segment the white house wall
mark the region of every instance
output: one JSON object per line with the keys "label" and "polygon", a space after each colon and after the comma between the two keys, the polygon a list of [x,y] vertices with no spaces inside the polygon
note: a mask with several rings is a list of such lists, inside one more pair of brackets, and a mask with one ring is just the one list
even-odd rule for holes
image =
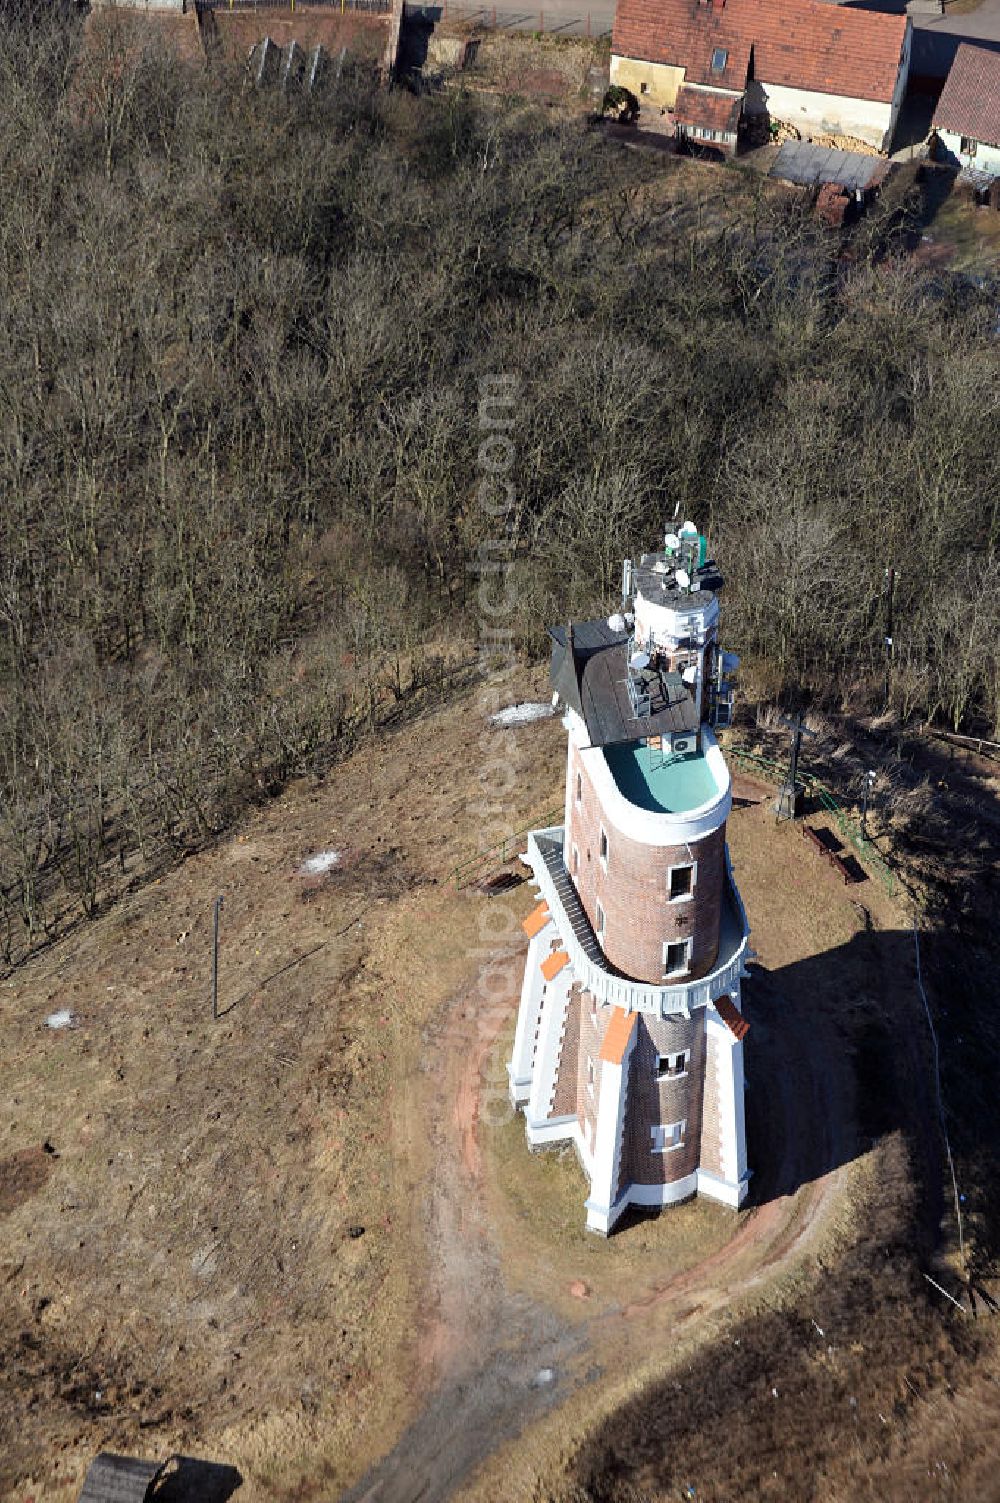
{"label": "white house wall", "polygon": [[938,137],[949,158],[963,167],[968,167],[976,170],[1000,175],[1000,148],[979,142],[976,153],[972,155],[960,151],[962,138],[959,134],[950,131],[938,130]]}
{"label": "white house wall", "polygon": [[760,78],[747,98],[752,110],[754,97],[761,102],[772,120],[779,120],[788,124],[833,134],[853,136],[881,149],[891,134],[894,122],[894,113],[892,104],[811,92],[770,84]]}
{"label": "white house wall", "polygon": [[[890,140],[895,131],[899,113],[907,87],[911,62],[913,29],[912,22],[908,20],[905,32],[899,71],[891,105],[890,120]],[[884,144],[887,149],[890,143],[888,139]]]}

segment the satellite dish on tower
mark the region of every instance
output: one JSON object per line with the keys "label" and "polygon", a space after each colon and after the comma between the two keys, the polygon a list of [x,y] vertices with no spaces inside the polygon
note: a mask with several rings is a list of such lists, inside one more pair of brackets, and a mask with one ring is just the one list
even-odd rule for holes
{"label": "satellite dish on tower", "polygon": [[682,590],[687,590],[691,583],[689,574],[684,569],[677,569],[676,574],[676,580],[678,587]]}
{"label": "satellite dish on tower", "polygon": [[650,659],[649,654],[640,650],[633,653],[629,661],[630,668],[636,671],[641,671],[649,666]]}
{"label": "satellite dish on tower", "polygon": [[668,532],[665,538],[665,546],[668,551],[675,551],[680,545],[680,540],[677,534],[673,532]]}

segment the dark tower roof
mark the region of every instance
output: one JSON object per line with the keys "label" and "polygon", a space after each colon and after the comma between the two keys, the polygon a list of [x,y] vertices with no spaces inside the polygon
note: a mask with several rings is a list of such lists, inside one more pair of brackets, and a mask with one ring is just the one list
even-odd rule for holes
{"label": "dark tower roof", "polygon": [[638,717],[633,710],[627,686],[629,632],[613,630],[604,619],[548,628],[553,644],[550,675],[553,689],[585,722],[592,745],[603,746],[698,730],[699,721],[695,704],[679,674],[662,672],[651,675],[650,684],[650,715]]}

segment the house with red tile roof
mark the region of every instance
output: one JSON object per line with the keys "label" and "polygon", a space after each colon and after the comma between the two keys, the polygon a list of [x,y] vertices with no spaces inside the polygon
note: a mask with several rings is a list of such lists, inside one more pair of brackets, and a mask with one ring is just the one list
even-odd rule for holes
{"label": "house with red tile roof", "polygon": [[970,177],[987,179],[1000,176],[1000,53],[963,42],[958,48],[933,117],[933,126],[938,138],[937,157],[959,164]]}
{"label": "house with red tile roof", "polygon": [[643,107],[671,115],[678,133],[728,152],[734,149],[739,119],[757,114],[794,125],[806,136],[813,132],[854,137],[886,151],[895,127],[909,72],[911,29],[909,18],[808,0],[618,0],[612,39],[611,81],[632,90]]}

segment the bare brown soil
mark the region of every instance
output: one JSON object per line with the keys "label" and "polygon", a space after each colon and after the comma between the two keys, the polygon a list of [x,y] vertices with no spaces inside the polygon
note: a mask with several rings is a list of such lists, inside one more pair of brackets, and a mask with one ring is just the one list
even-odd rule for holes
{"label": "bare brown soil", "polygon": [[[524,681],[484,698],[480,690],[370,746],[317,785],[303,783],[249,821],[237,836],[202,854],[34,959],[0,989],[4,1050],[0,1160],[15,1160],[16,1204],[3,1211],[0,1278],[0,1497],[75,1499],[88,1458],[104,1446],[156,1456],[178,1451],[223,1459],[239,1467],[248,1499],[336,1494],[405,1424],[421,1397],[413,1382],[425,1309],[428,1123],[406,1118],[409,1082],[426,1080],[423,1029],[438,1025],[443,1001],[466,990],[482,961],[476,954],[479,898],[454,892],[448,874],[489,818],[490,790],[479,785],[479,738],[500,737],[515,780],[502,811],[508,833],[547,807],[561,754],[556,726],[488,732],[484,713],[531,691]],[[210,1017],[211,903],[223,893],[220,1021]],[[320,881],[299,874],[304,857],[327,848],[344,852],[344,862]],[[71,1007],[79,1026],[54,1033],[43,1022],[54,1007]],[[45,1182],[27,1168],[47,1139],[57,1151]]]}
{"label": "bare brown soil", "polygon": [[[754,1043],[749,1059],[761,1087],[750,1100],[751,1148],[762,1167],[751,1208],[737,1217],[697,1202],[662,1216],[635,1218],[608,1242],[595,1238],[582,1227],[585,1182],[571,1154],[528,1154],[520,1124],[497,1109],[496,1068],[506,1051],[489,1049],[491,1031],[475,1025],[471,1007],[461,1007],[436,1056],[456,1071],[451,1142],[435,1140],[435,1235],[431,1264],[440,1271],[431,1356],[439,1385],[428,1406],[384,1461],[349,1495],[352,1499],[407,1500],[462,1492],[483,1499],[527,1498],[575,1433],[583,1434],[624,1385],[647,1383],[677,1355],[715,1336],[736,1310],[780,1298],[787,1279],[839,1234],[838,1219],[865,1176],[852,1161],[856,1145],[852,1070],[831,1014],[869,966],[856,941],[865,921],[832,871],[810,865],[811,850],[790,827],[775,827],[766,789],[745,782],[730,832],[748,902],[759,907],[758,944],[771,958],[747,989]],[[875,921],[893,927],[893,906],[865,884]],[[519,975],[515,966],[507,1011],[496,1009],[506,1044]],[[498,1117],[472,1132],[484,1094]]]}
{"label": "bare brown soil", "polygon": [[601,59],[600,43],[588,40],[525,35],[487,29],[480,34],[473,64],[462,75],[465,84],[494,91],[504,96],[552,104],[560,103],[579,111],[589,73]]}
{"label": "bare brown soil", "polygon": [[[763,788],[743,783],[729,833],[760,959],[747,989],[750,1144],[757,1173],[751,1207],[737,1217],[697,1203],[657,1218],[636,1218],[606,1242],[583,1231],[583,1179],[571,1156],[530,1156],[506,1104],[503,1066],[524,961],[518,921],[532,899],[525,884],[492,898],[447,879],[486,819],[500,760],[510,769],[503,821],[515,830],[559,801],[564,735],[554,719],[503,732],[486,728],[483,709],[545,692],[540,674],[508,681],[490,706],[473,690],[251,818],[242,832],[32,961],[1,994],[10,1118],[5,1124],[0,1282],[0,1496],[73,1499],[89,1456],[104,1446],[160,1457],[178,1450],[238,1466],[244,1499],[334,1498],[360,1476],[349,1498],[525,1497],[619,1404],[724,1332],[742,1311],[776,1308],[861,1215],[885,1146],[859,1160],[851,1042],[839,1014],[880,1002],[909,975],[893,944],[900,922],[882,891],[865,884],[870,931],[850,891],[791,827],[776,827]],[[224,892],[222,1018],[212,1024],[207,990],[211,899]],[[301,875],[306,856],[335,848],[343,859],[323,877]],[[43,1025],[53,1006],[71,1006],[80,1026],[56,1034]]]}

